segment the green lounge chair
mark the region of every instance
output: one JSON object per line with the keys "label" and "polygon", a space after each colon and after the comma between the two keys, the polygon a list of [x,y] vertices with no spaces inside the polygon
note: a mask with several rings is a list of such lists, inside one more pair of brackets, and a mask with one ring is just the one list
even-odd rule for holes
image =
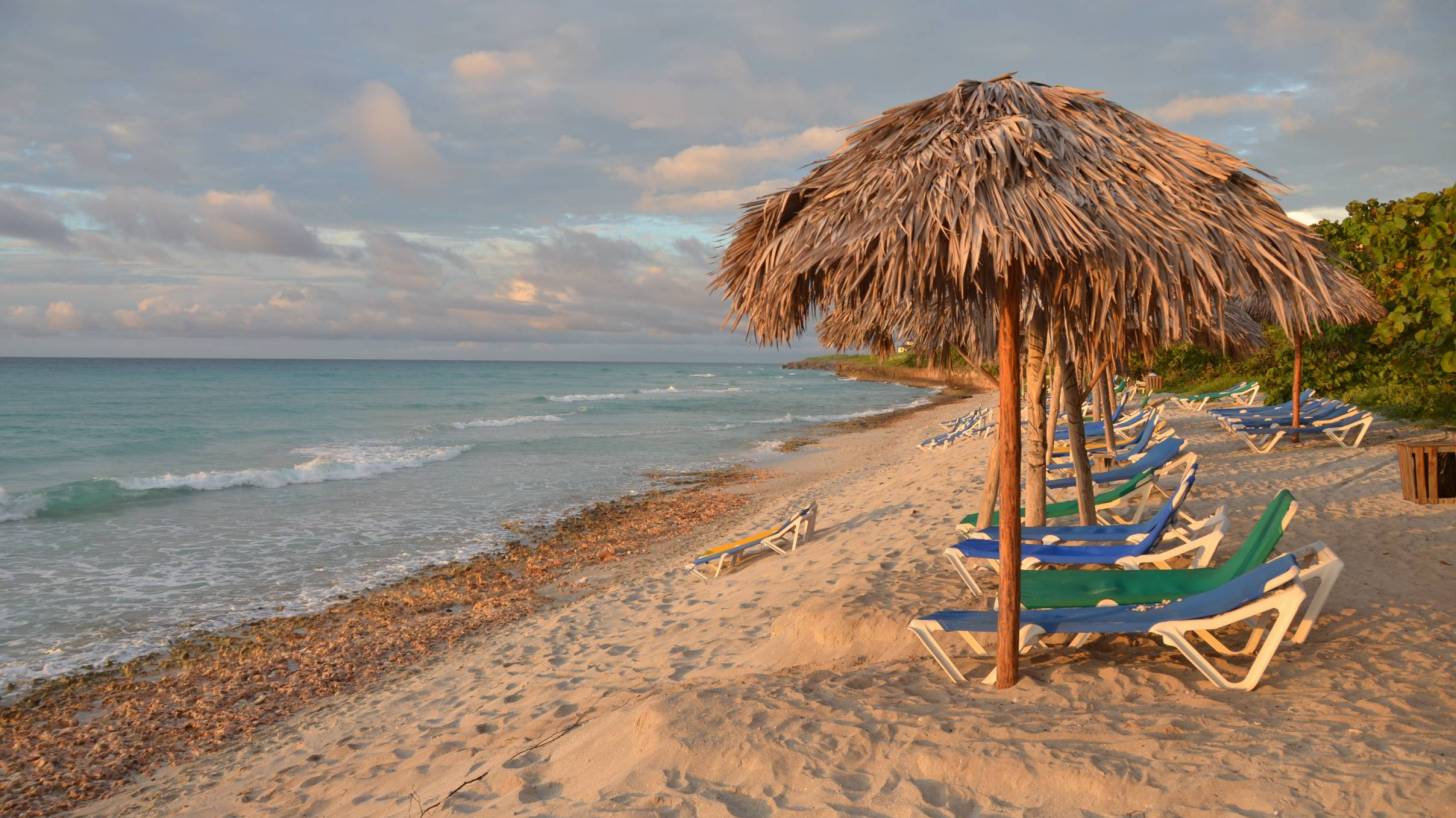
{"label": "green lounge chair", "polygon": [[[1099,520],[1105,523],[1133,523],[1141,521],[1151,493],[1155,486],[1155,479],[1160,469],[1147,468],[1113,489],[1094,496],[1095,509]],[[1079,511],[1077,501],[1072,499],[1050,503],[1046,507],[1047,520],[1077,515]],[[957,528],[965,535],[979,530],[977,512],[963,516]],[[1135,508],[1132,514],[1123,518],[1111,513],[1112,509],[1134,504]],[[992,515],[992,525],[999,525],[999,510]],[[1023,507],[1021,514],[1026,515]]]}
{"label": "green lounge chair", "polygon": [[1260,386],[1258,382],[1243,382],[1223,390],[1211,391],[1188,396],[1175,396],[1174,400],[1181,406],[1188,409],[1201,410],[1210,402],[1216,402],[1226,400],[1232,400],[1241,405],[1251,406],[1257,398]]}
{"label": "green lounge chair", "polygon": [[1297,509],[1293,495],[1287,490],[1281,490],[1268,504],[1251,531],[1237,551],[1218,567],[1124,571],[1055,571],[1027,572],[1022,575],[1021,593],[1023,606],[1036,609],[1096,606],[1100,604],[1154,604],[1212,590],[1268,561]]}

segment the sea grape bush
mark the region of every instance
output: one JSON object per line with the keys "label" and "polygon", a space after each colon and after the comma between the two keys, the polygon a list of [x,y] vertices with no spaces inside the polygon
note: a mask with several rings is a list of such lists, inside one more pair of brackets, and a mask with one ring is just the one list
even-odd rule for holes
{"label": "sea grape bush", "polygon": [[[1350,203],[1344,220],[1319,222],[1313,229],[1328,243],[1331,254],[1344,261],[1385,306],[1389,315],[1374,326],[1328,326],[1304,343],[1304,382],[1322,394],[1336,396],[1390,415],[1456,422],[1456,185],[1440,191],[1389,202],[1367,201]],[[1161,353],[1150,365],[1172,385],[1245,377],[1260,378],[1271,400],[1288,399],[1291,387],[1292,345],[1279,329],[1269,327],[1267,348],[1241,360],[1230,360],[1181,346]]]}

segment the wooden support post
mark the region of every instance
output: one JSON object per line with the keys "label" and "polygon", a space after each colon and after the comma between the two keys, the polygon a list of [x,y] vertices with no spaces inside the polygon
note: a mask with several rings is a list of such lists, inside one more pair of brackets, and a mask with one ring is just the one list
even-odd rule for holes
{"label": "wooden support post", "polygon": [[1293,392],[1292,415],[1292,425],[1294,430],[1291,436],[1292,441],[1297,443],[1300,439],[1299,429],[1301,420],[1302,362],[1302,345],[1303,339],[1301,335],[1296,334],[1293,339],[1293,348],[1294,352],[1292,386]]}
{"label": "wooden support post", "polygon": [[982,529],[995,524],[994,514],[996,510],[1000,475],[999,460],[1001,428],[999,423],[993,433],[993,444],[987,456],[986,474],[981,495],[977,518]]}
{"label": "wooden support post", "polygon": [[1058,424],[1058,418],[1061,413],[1062,397],[1060,366],[1056,351],[1058,342],[1054,330],[1049,328],[1046,345],[1046,355],[1050,363],[1050,375],[1048,379],[1050,394],[1050,403],[1046,433],[1046,447],[1048,454],[1055,449],[1055,435]]}
{"label": "wooden support post", "polygon": [[1111,385],[1111,368],[1104,364],[1101,374],[1090,386],[1100,396],[1105,446],[1107,453],[1111,455],[1115,453],[1116,447],[1113,412],[1115,412],[1114,394]]}
{"label": "wooden support post", "polygon": [[999,408],[998,414],[1000,477],[1000,508],[1007,513],[1001,515],[999,544],[1000,570],[996,670],[996,687],[1003,688],[1014,686],[1018,682],[1021,536],[1021,484],[1019,471],[1021,455],[1020,412],[1021,281],[1018,272],[1008,271],[1001,292],[998,321]]}
{"label": "wooden support post", "polygon": [[1065,343],[1060,343],[1058,368],[1061,372],[1064,405],[1070,408],[1067,414],[1069,430],[1068,442],[1074,469],[1080,524],[1089,525],[1096,523],[1094,494],[1084,426],[1080,409],[1083,397],[1077,382],[1075,369],[1067,352]]}
{"label": "wooden support post", "polygon": [[1033,314],[1027,331],[1025,384],[1028,419],[1028,445],[1026,455],[1026,474],[1025,521],[1027,526],[1042,526],[1046,524],[1046,508],[1047,496],[1046,479],[1048,452],[1047,438],[1046,373],[1046,330],[1047,318],[1044,309],[1037,309]]}

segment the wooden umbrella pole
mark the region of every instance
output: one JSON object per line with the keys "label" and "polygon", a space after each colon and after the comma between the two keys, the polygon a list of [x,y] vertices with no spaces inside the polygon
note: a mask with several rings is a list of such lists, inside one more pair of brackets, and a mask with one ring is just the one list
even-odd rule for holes
{"label": "wooden umbrella pole", "polygon": [[1001,428],[998,424],[993,436],[993,444],[988,454],[985,480],[983,485],[978,512],[978,519],[982,528],[992,525],[998,495],[1000,470],[999,463]]}
{"label": "wooden umbrella pole", "polygon": [[1091,384],[1091,388],[1095,389],[1100,396],[1103,425],[1105,448],[1109,455],[1115,453],[1115,437],[1113,413],[1115,409],[1113,391],[1111,387],[1111,369],[1105,363],[1099,378]]}
{"label": "wooden umbrella pole", "polygon": [[1058,418],[1061,412],[1062,394],[1060,375],[1060,364],[1056,354],[1057,340],[1054,327],[1049,327],[1045,348],[1050,370],[1048,380],[1050,392],[1050,403],[1046,433],[1046,451],[1051,452],[1055,447],[1055,435],[1058,424]]}
{"label": "wooden umbrella pole", "polygon": [[1058,367],[1061,373],[1064,406],[1070,407],[1067,416],[1069,430],[1068,441],[1074,471],[1080,523],[1086,525],[1096,524],[1095,502],[1082,415],[1080,409],[1083,397],[1076,380],[1075,369],[1071,362],[1063,339],[1058,345]]}
{"label": "wooden umbrella pole", "polygon": [[1036,309],[1032,316],[1026,340],[1026,359],[1025,382],[1028,418],[1028,434],[1025,517],[1028,526],[1045,526],[1047,496],[1046,479],[1048,448],[1047,440],[1046,373],[1046,332],[1047,318],[1044,309]]}
{"label": "wooden umbrella pole", "polygon": [[1020,311],[1021,289],[1020,270],[1008,272],[1001,291],[998,321],[999,412],[998,417],[1000,464],[1000,508],[1006,512],[1000,519],[1000,573],[996,668],[996,687],[1009,688],[1018,682],[1021,536],[1021,523],[1018,511],[1021,506],[1021,484],[1019,470],[1021,455],[1020,412]]}
{"label": "wooden umbrella pole", "polygon": [[1091,385],[1098,383],[1104,372],[1110,364],[1110,359],[1104,359],[1088,380],[1084,382],[1088,388],[1084,390],[1080,390],[1080,383],[1079,388],[1085,401],[1087,394],[1097,395]]}
{"label": "wooden umbrella pole", "polygon": [[1299,430],[1301,415],[1302,365],[1302,343],[1303,339],[1301,335],[1296,334],[1293,339],[1293,348],[1294,352],[1292,386],[1293,392],[1292,415],[1292,425],[1294,430],[1291,436],[1293,442],[1299,442],[1300,438]]}

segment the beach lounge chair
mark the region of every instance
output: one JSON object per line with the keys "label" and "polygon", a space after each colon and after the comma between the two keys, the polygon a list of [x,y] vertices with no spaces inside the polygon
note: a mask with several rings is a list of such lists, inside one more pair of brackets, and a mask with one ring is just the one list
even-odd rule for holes
{"label": "beach lounge chair", "polygon": [[[1021,628],[1017,636],[1019,649],[1023,654],[1037,647],[1047,634],[1070,634],[1073,648],[1100,634],[1154,635],[1178,651],[1213,684],[1221,689],[1250,690],[1257,685],[1305,601],[1310,601],[1304,619],[1292,638],[1297,643],[1304,642],[1340,571],[1342,563],[1327,549],[1320,549],[1312,566],[1301,569],[1298,554],[1283,555],[1213,588],[1160,606],[1122,605],[1033,610],[1021,611]],[[942,669],[954,682],[963,683],[966,678],[936,637],[940,632],[960,635],[978,658],[992,655],[976,636],[996,633],[997,611],[944,610],[917,618],[908,626]],[[1252,657],[1252,664],[1241,680],[1228,678],[1205,657],[1187,637],[1190,632],[1224,656],[1242,655]],[[1213,634],[1219,629],[1269,615],[1274,617],[1270,626],[1254,628],[1245,647],[1231,648]],[[1320,585],[1313,599],[1309,595],[1308,586],[1313,583]],[[983,681],[995,682],[994,669]]]}
{"label": "beach lounge chair", "polygon": [[1184,408],[1202,410],[1210,402],[1216,402],[1228,400],[1251,406],[1257,398],[1259,387],[1258,382],[1243,382],[1227,389],[1186,396],[1174,396],[1174,400]]}
{"label": "beach lounge chair", "polygon": [[[1124,439],[1135,437],[1138,433],[1141,423],[1146,419],[1147,413],[1141,409],[1138,413],[1126,416],[1114,422],[1114,433]],[[1102,436],[1105,424],[1101,421],[1086,421],[1083,425],[1084,432],[1088,439]],[[1070,429],[1064,425],[1059,425],[1054,434],[1054,439],[1064,447],[1070,436]]]}
{"label": "beach lounge chair", "polygon": [[1267,561],[1280,541],[1297,509],[1293,495],[1287,490],[1281,490],[1268,504],[1238,550],[1217,567],[1161,569],[1156,568],[1134,571],[1037,571],[1024,574],[1021,581],[1021,598],[1023,606],[1029,608],[1054,608],[1095,606],[1101,604],[1154,604],[1211,590]]}
{"label": "beach lounge chair", "polygon": [[[1021,568],[1029,569],[1044,565],[1112,566],[1133,569],[1146,565],[1168,568],[1173,560],[1187,558],[1195,568],[1207,565],[1228,527],[1222,506],[1207,518],[1196,519],[1184,526],[1174,526],[1173,522],[1193,485],[1196,474],[1196,463],[1190,465],[1176,491],[1150,519],[1140,524],[1105,526],[1028,527],[1022,530],[1026,540],[1021,550]],[[977,532],[944,550],[944,554],[974,597],[984,593],[972,574],[972,566],[984,566],[999,571],[999,541],[995,538],[996,528]],[[1154,553],[1166,537],[1183,544]]]}
{"label": "beach lounge chair", "polygon": [[[1292,400],[1275,405],[1255,406],[1216,407],[1207,410],[1209,414],[1222,418],[1237,417],[1254,417],[1262,415],[1288,413],[1292,408]],[[1316,392],[1311,389],[1306,389],[1301,392],[1301,399],[1302,405],[1308,405],[1314,400]]]}
{"label": "beach lounge chair", "polygon": [[968,424],[985,417],[990,413],[991,409],[987,407],[981,407],[973,410],[966,414],[949,420],[941,421],[941,425],[946,428],[951,429]]}
{"label": "beach lounge chair", "polygon": [[[1278,410],[1262,414],[1246,416],[1215,416],[1225,431],[1232,432],[1264,426],[1292,423],[1292,409],[1286,407]],[[1301,407],[1301,423],[1327,419],[1342,414],[1353,407],[1338,400],[1312,400],[1303,403]]]}
{"label": "beach lounge chair", "polygon": [[1374,414],[1352,407],[1348,411],[1331,418],[1309,422],[1302,421],[1298,428],[1287,423],[1234,430],[1252,451],[1262,454],[1267,453],[1287,434],[1320,432],[1344,448],[1358,448],[1374,420]]}
{"label": "beach lounge chair", "polygon": [[[1218,417],[1219,422],[1227,431],[1250,431],[1265,427],[1292,423],[1292,408],[1281,411],[1249,417],[1239,416],[1231,418],[1227,417]],[[1327,420],[1345,413],[1356,407],[1336,400],[1310,401],[1301,407],[1301,423]]]}
{"label": "beach lounge chair", "polygon": [[758,532],[701,553],[687,566],[693,573],[705,579],[719,576],[726,568],[735,567],[745,558],[761,549],[768,549],[783,555],[796,549],[797,545],[811,537],[814,531],[817,515],[817,501],[812,501],[778,527]]}
{"label": "beach lounge chair", "polygon": [[[1136,522],[1143,519],[1142,513],[1155,486],[1155,480],[1159,473],[1157,469],[1148,468],[1140,472],[1115,488],[1094,496],[1094,506],[1100,521],[1118,523]],[[1071,516],[1080,513],[1076,499],[1047,503],[1046,510],[1047,519]],[[961,533],[968,534],[978,530],[978,513],[971,513],[963,517],[958,526]],[[1127,505],[1134,505],[1134,512],[1122,517],[1112,513],[1111,509],[1119,508]],[[999,522],[999,511],[993,512],[991,521],[993,525]],[[1024,507],[1020,513],[1025,514]]]}
{"label": "beach lounge chair", "polygon": [[948,431],[933,436],[918,444],[918,448],[925,450],[953,445],[966,437],[983,436],[990,428],[990,409],[982,408],[953,420]]}
{"label": "beach lounge chair", "polygon": [[[1177,437],[1172,437],[1161,441],[1148,449],[1137,460],[1100,472],[1094,471],[1091,475],[1092,481],[1097,484],[1118,483],[1130,479],[1145,469],[1159,469],[1182,457],[1192,457],[1191,453],[1187,454],[1182,453],[1187,441]],[[1046,484],[1049,489],[1067,488],[1075,485],[1075,476],[1048,479]]]}
{"label": "beach lounge chair", "polygon": [[[1111,458],[1112,462],[1122,463],[1141,455],[1151,443],[1157,440],[1171,437],[1172,431],[1165,427],[1160,427],[1161,412],[1154,411],[1145,420],[1138,437],[1126,445],[1116,449],[1112,453],[1092,447],[1088,449],[1088,457]],[[1053,454],[1054,459],[1049,461],[1046,466],[1049,471],[1055,471],[1072,469],[1074,465],[1069,452],[1062,451]],[[1089,448],[1094,443],[1089,439]]]}

